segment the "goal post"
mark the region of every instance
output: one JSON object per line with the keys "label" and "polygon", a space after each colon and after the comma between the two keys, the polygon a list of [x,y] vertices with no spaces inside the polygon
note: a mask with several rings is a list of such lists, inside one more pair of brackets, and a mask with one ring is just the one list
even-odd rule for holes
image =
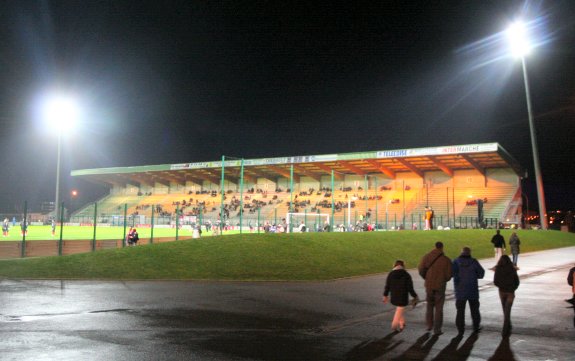
{"label": "goal post", "polygon": [[[326,223],[329,224],[330,214],[324,213],[294,213],[288,212],[286,215],[287,231],[296,233],[297,232],[310,232],[323,231],[324,226]],[[305,229],[302,229],[302,223],[304,227],[305,225]]]}

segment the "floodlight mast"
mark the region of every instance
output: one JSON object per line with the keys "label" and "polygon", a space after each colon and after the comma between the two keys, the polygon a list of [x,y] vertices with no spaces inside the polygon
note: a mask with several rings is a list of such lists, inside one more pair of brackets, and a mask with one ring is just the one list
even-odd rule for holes
{"label": "floodlight mast", "polygon": [[507,33],[513,54],[521,59],[526,97],[531,141],[534,164],[535,177],[539,207],[541,228],[545,230],[548,229],[544,190],[538,153],[538,149],[536,135],[536,130],[534,124],[530,92],[525,56],[529,54],[532,47],[527,36],[527,29],[524,23],[519,21],[513,24],[508,28]]}
{"label": "floodlight mast", "polygon": [[62,215],[60,213],[59,201],[60,185],[61,151],[62,134],[71,128],[77,120],[79,113],[76,103],[70,98],[59,95],[50,98],[45,102],[43,114],[44,118],[49,127],[54,128],[57,133],[57,157],[56,180],[55,200],[54,209],[54,215],[57,222]]}

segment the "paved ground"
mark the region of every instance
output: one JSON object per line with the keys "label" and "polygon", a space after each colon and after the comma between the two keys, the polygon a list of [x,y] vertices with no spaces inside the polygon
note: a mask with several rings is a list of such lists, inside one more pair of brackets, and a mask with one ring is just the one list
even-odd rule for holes
{"label": "paved ground", "polygon": [[[575,247],[520,256],[521,284],[512,313],[514,333],[506,342],[500,335],[502,314],[496,288],[492,285],[493,273],[489,270],[481,284],[481,308],[484,330],[476,335],[468,329],[461,339],[456,337],[454,302],[451,295],[445,305],[445,333],[437,338],[425,332],[423,304],[407,313],[408,326],[404,332],[396,334],[389,331],[393,308],[380,303],[385,275],[318,283],[145,282],[27,281],[5,280],[0,281],[0,359],[5,360],[161,360],[187,359],[202,360],[575,360],[573,348],[575,313],[563,300],[569,296],[570,290],[566,283],[567,270],[575,263]],[[420,278],[413,272],[417,292],[424,298],[424,291]],[[484,269],[493,266],[493,260],[481,260]]]}

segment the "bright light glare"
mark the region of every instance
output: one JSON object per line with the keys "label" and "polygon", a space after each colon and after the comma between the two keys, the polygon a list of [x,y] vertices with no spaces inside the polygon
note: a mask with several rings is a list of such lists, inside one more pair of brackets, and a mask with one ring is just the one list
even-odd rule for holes
{"label": "bright light glare", "polygon": [[532,48],[527,35],[527,29],[524,23],[519,21],[510,26],[507,30],[507,36],[509,40],[512,54],[517,57],[522,57],[528,55]]}
{"label": "bright light glare", "polygon": [[77,103],[72,98],[64,96],[55,96],[45,100],[43,107],[43,117],[48,126],[60,132],[65,132],[74,127],[75,123],[77,122],[80,115],[80,110]]}

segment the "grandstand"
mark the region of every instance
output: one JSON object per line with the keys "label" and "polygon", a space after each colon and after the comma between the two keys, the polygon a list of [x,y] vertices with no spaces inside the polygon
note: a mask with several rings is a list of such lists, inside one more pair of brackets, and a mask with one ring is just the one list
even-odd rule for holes
{"label": "grandstand", "polygon": [[[240,209],[243,209],[242,225],[246,227],[265,222],[278,223],[290,212],[310,214],[305,223],[316,222],[314,213],[332,213],[335,224],[350,224],[366,218],[380,229],[403,228],[421,228],[425,206],[433,207],[436,225],[446,227],[475,227],[495,223],[518,224],[521,219],[521,181],[522,171],[517,162],[497,143],[478,144],[389,150],[354,153],[234,160],[128,167],[74,170],[72,176],[109,187],[110,194],[93,204],[88,204],[72,215],[71,222],[90,223],[96,213],[99,222],[119,222],[126,215],[137,223],[150,223],[153,216],[155,224],[173,224],[177,212],[182,222],[217,222],[222,212],[227,224],[235,226],[240,223]],[[478,203],[482,203],[484,220],[478,218]]]}

